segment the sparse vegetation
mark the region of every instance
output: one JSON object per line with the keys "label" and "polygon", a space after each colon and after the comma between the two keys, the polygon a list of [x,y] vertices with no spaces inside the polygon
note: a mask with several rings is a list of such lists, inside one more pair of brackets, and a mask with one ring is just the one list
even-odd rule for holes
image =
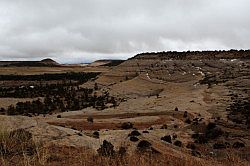
{"label": "sparse vegetation", "polygon": [[89,116],[87,119],[87,122],[93,123],[94,121],[93,117]]}
{"label": "sparse vegetation", "polygon": [[245,147],[245,144],[241,142],[236,142],[233,144],[233,148],[241,148]]}
{"label": "sparse vegetation", "polygon": [[140,136],[142,134],[136,130],[134,130],[127,136]]}
{"label": "sparse vegetation", "polygon": [[216,139],[216,138],[221,136],[224,133],[220,127],[219,127],[214,123],[209,123],[206,127],[205,131],[202,133],[196,133],[192,135],[192,138],[194,138],[196,143],[198,143],[202,144],[206,143],[210,140]]}
{"label": "sparse vegetation", "polygon": [[115,153],[114,146],[109,142],[105,140],[104,140],[102,145],[101,146],[97,151],[99,155],[104,156],[110,157],[115,155]]}
{"label": "sparse vegetation", "polygon": [[[5,125],[13,130],[1,134],[0,153],[0,165],[113,165],[188,165],[249,165],[249,136],[248,131],[250,122],[249,113],[249,91],[248,87],[249,81],[249,51],[239,51],[196,52],[191,51],[184,53],[168,52],[143,54],[124,62],[122,65],[111,69],[107,66],[101,66],[100,71],[106,71],[99,75],[95,73],[91,74],[83,73],[85,67],[77,68],[78,73],[62,73],[74,69],[56,68],[50,71],[50,75],[28,72],[31,75],[19,74],[0,76],[0,96],[2,104],[0,110],[1,125]],[[57,75],[57,70],[66,70]],[[17,127],[26,127],[18,132]],[[93,67],[95,71],[99,71],[99,67]],[[235,56],[243,58],[237,59],[231,59]],[[27,117],[5,115],[23,115]],[[40,141],[47,145],[42,147]],[[33,137],[39,144],[34,143]],[[86,70],[92,70],[90,66]]]}
{"label": "sparse vegetation", "polygon": [[201,153],[199,151],[193,150],[191,152],[192,156],[199,157],[201,157]]}
{"label": "sparse vegetation", "polygon": [[138,150],[143,151],[144,151],[150,148],[152,144],[145,140],[143,140],[139,142],[137,146]]}
{"label": "sparse vegetation", "polygon": [[242,100],[236,98],[233,103],[229,106],[227,110],[231,113],[229,115],[228,113],[228,118],[232,121],[238,124],[245,124],[249,129],[250,125],[250,102],[249,98],[245,98],[241,99]]}
{"label": "sparse vegetation", "polygon": [[177,146],[181,147],[182,146],[182,142],[178,140],[177,139],[174,143],[175,146]]}
{"label": "sparse vegetation", "polygon": [[186,118],[187,118],[188,114],[187,111],[185,111],[183,117]]}
{"label": "sparse vegetation", "polygon": [[[96,77],[99,73],[67,73],[65,74],[46,74],[42,75],[22,76],[10,76],[6,75],[2,76],[0,74],[0,80],[8,81],[9,80],[22,80],[28,82],[34,82],[31,84],[22,84],[14,86],[0,87],[0,97],[27,98],[43,97],[45,99],[43,100],[38,99],[33,101],[19,102],[15,105],[10,105],[6,111],[3,107],[1,110],[1,115],[5,112],[9,115],[24,115],[29,116],[33,115],[46,114],[53,112],[61,112],[78,110],[92,106],[97,109],[100,110],[107,108],[106,104],[111,103],[115,108],[118,104],[117,99],[112,96],[111,97],[107,91],[101,95],[97,96],[95,94],[96,85],[94,89],[83,88],[79,87],[79,85],[91,79]],[[48,81],[53,82],[48,85]]]}
{"label": "sparse vegetation", "polygon": [[130,138],[130,141],[135,142],[139,141],[139,139],[135,136],[130,136],[129,140]]}
{"label": "sparse vegetation", "polygon": [[161,129],[167,129],[169,127],[165,124],[164,123],[161,127]]}
{"label": "sparse vegetation", "polygon": [[133,124],[130,122],[124,122],[123,124],[122,122],[121,128],[124,129],[129,129],[133,128]]}
{"label": "sparse vegetation", "polygon": [[0,136],[0,156],[2,156],[5,158],[12,157],[16,155],[18,156],[22,156],[23,154],[24,153],[29,156],[34,155],[32,154],[36,153],[36,146],[32,139],[32,134],[29,132],[23,129],[17,129],[9,132],[7,131],[1,131]]}
{"label": "sparse vegetation", "polygon": [[170,135],[168,135],[163,137],[160,139],[166,142],[171,143],[172,143],[172,139]]}
{"label": "sparse vegetation", "polygon": [[196,145],[193,143],[188,143],[186,147],[186,148],[194,150],[196,149]]}
{"label": "sparse vegetation", "polygon": [[193,122],[188,118],[185,120],[185,123],[190,124]]}
{"label": "sparse vegetation", "polygon": [[99,138],[100,135],[98,131],[94,131],[96,132],[93,132],[93,136],[96,138]]}

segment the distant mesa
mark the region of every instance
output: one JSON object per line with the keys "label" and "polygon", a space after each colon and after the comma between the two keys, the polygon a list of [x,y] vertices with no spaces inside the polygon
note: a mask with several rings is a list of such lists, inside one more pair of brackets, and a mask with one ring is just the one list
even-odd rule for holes
{"label": "distant mesa", "polygon": [[53,67],[60,66],[60,64],[53,60],[49,58],[45,59],[44,59],[40,61],[0,61],[0,66],[5,67]]}
{"label": "distant mesa", "polygon": [[48,63],[58,63],[53,60],[49,58],[47,58],[42,60],[41,61],[41,62]]}
{"label": "distant mesa", "polygon": [[50,65],[58,65],[60,64],[55,61],[49,58],[47,58],[42,60],[39,62],[45,64]]}
{"label": "distant mesa", "polygon": [[[142,53],[138,54],[133,57],[128,59],[128,61],[131,60],[185,60],[207,60],[236,59],[250,59],[250,50],[234,50],[232,49],[227,51],[223,50],[215,51],[188,51],[180,52],[176,51],[150,52]],[[58,63],[52,59],[48,58],[47,58],[40,61],[0,61],[0,67],[47,67],[68,66],[87,66],[92,67],[105,66],[110,67],[117,66],[125,62],[125,60],[113,59],[108,59],[98,60],[93,62],[89,64],[76,64],[72,65],[70,64],[66,65],[62,65]]]}
{"label": "distant mesa", "polygon": [[150,52],[138,54],[130,59],[134,59],[153,60],[157,59],[164,60],[210,60],[229,59],[250,59],[250,50],[232,50],[234,49],[226,51],[225,50],[213,51],[193,51],[179,52],[175,51],[161,52]]}

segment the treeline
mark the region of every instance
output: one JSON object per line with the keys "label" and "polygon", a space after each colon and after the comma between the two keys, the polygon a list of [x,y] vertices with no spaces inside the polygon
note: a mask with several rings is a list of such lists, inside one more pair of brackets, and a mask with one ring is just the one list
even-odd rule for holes
{"label": "treeline", "polygon": [[0,80],[18,80],[18,85],[12,86],[12,84],[8,86],[5,83],[4,87],[0,87],[0,97],[19,98],[33,98],[40,97],[40,99],[32,101],[19,102],[15,105],[10,105],[7,109],[3,108],[0,109],[0,114],[17,115],[27,115],[27,116],[43,114],[49,114],[54,112],[58,112],[71,111],[83,109],[88,107],[92,107],[97,109],[102,110],[109,107],[116,107],[121,100],[110,96],[108,92],[101,92],[97,84],[92,88],[84,88],[80,87],[81,84],[91,79],[95,79],[99,73],[75,73],[70,73],[54,74],[32,75],[25,76],[15,75],[11,75],[1,76]]}
{"label": "treeline", "polygon": [[101,66],[106,66],[110,67],[117,66],[126,61],[124,60],[110,60],[110,63],[108,63]]}
{"label": "treeline", "polygon": [[80,83],[76,82],[69,81],[69,82],[60,83],[54,84],[50,84],[30,86],[26,86],[8,87],[1,87],[0,90],[0,97],[20,98],[27,98],[44,97],[47,95],[53,96],[57,95],[60,96],[64,96],[66,92],[70,91],[73,87],[78,88],[76,89],[81,90],[78,85]]}
{"label": "treeline", "polygon": [[[73,88],[70,89],[66,90],[65,89],[64,93],[59,93],[56,95],[46,95],[46,96],[43,101],[39,99],[33,101],[19,102],[14,106],[12,105],[7,108],[8,109],[1,108],[0,111],[1,114],[14,115],[22,115],[29,116],[43,114],[50,114],[54,112],[58,112],[73,111],[83,109],[88,107],[92,107],[98,109],[98,110],[102,110],[111,106],[111,107],[115,107],[117,106],[119,101],[115,98],[111,96],[110,96],[108,92],[106,92],[101,95],[97,96],[93,89],[89,89],[81,88],[77,90]],[[108,106],[106,105],[111,104]]]}
{"label": "treeline", "polygon": [[94,78],[101,73],[95,72],[90,72],[84,73],[86,72],[68,72],[66,73],[46,74],[32,75],[0,75],[0,81],[44,81],[61,80],[73,80],[78,81],[82,83],[87,81],[92,78]]}
{"label": "treeline", "polygon": [[179,52],[175,51],[161,52],[154,52],[148,53],[150,52],[139,54],[132,58],[130,59],[153,59],[158,58],[163,60],[167,59],[180,60],[194,60],[207,59],[211,60],[215,59],[250,59],[250,50],[231,50],[227,51],[223,50],[219,50],[217,51],[193,51]]}
{"label": "treeline", "polygon": [[24,98],[44,97],[47,95],[58,95],[63,96],[69,89],[74,87],[78,89],[79,91],[79,85],[84,83],[91,79],[95,79],[96,77],[99,73],[76,73],[73,72],[69,73],[52,74],[34,75],[1,75],[0,77],[0,81],[4,80],[5,81],[14,80],[12,81],[34,81],[33,83],[29,82],[28,82],[28,86],[27,84],[22,85],[22,83],[20,83],[20,85],[0,87],[0,97]]}

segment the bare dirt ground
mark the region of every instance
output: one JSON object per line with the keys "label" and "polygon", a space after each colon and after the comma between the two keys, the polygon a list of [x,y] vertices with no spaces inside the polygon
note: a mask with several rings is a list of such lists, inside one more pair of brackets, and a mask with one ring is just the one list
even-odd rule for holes
{"label": "bare dirt ground", "polygon": [[43,98],[41,97],[37,98],[0,98],[0,103],[1,107],[6,109],[7,107],[8,109],[8,106],[17,104],[19,102],[33,101],[36,100],[41,99],[39,100],[43,101]]}
{"label": "bare dirt ground", "polygon": [[[0,73],[17,74],[31,74],[73,71],[101,71],[102,73],[97,80],[88,82],[80,86],[91,87],[96,83],[103,89],[108,91],[114,96],[124,98],[120,105],[114,108],[110,108],[100,111],[93,108],[88,108],[78,111],[66,112],[50,115],[27,118],[21,117],[11,117],[10,119],[3,116],[1,121],[10,123],[19,121],[19,127],[30,121],[29,125],[25,127],[33,133],[34,137],[38,140],[45,140],[50,143],[60,146],[65,146],[81,148],[86,147],[95,151],[99,148],[103,140],[108,140],[117,148],[122,145],[127,147],[130,152],[136,149],[137,142],[130,142],[128,134],[136,128],[141,134],[138,140],[146,140],[150,142],[154,148],[162,154],[176,157],[180,159],[184,157],[191,157],[192,150],[186,148],[189,142],[194,142],[191,134],[194,134],[194,128],[204,128],[210,122],[217,122],[224,131],[228,132],[231,137],[227,139],[231,144],[236,141],[241,141],[245,143],[246,149],[241,151],[243,155],[250,155],[248,150],[250,141],[249,129],[244,129],[230,122],[227,116],[229,113],[226,109],[232,102],[230,94],[238,92],[235,86],[229,86],[227,85],[237,84],[236,80],[242,84],[242,87],[249,88],[249,68],[241,69],[234,69],[243,63],[242,61],[215,62],[207,61],[172,61],[142,60],[130,60],[114,68],[97,67],[53,68],[12,68],[1,68]],[[197,145],[197,150],[202,154],[196,159],[205,161],[207,156],[211,156],[222,157],[226,156],[226,151],[213,149],[213,144],[224,139],[220,138],[205,145]],[[232,71],[235,77],[225,83],[216,83],[212,85],[202,84],[199,81],[204,79],[206,75],[212,74],[217,76],[221,73],[225,72],[225,68],[229,69],[234,68]],[[170,134],[174,141],[179,140],[183,143],[181,147],[162,141],[160,138]],[[192,122],[195,118],[199,119],[199,126],[195,127],[191,124],[185,122],[188,117]],[[126,130],[121,127],[124,122],[129,122],[133,124],[133,128]],[[11,99],[1,99],[0,102],[4,105],[17,102],[15,100],[9,101]],[[96,131],[100,132],[97,139],[92,133]],[[93,123],[87,121],[88,116],[93,118]],[[185,112],[187,112],[187,117],[183,117]],[[148,70],[149,66],[156,67]],[[239,73],[247,72],[243,76]],[[168,125],[164,129],[162,125]],[[244,96],[249,96],[247,92]],[[61,118],[56,117],[61,114]]]}

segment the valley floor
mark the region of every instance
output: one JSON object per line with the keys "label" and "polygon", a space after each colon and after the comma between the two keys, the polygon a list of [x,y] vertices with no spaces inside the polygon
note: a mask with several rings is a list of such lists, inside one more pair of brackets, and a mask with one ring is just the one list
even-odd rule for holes
{"label": "valley floor", "polygon": [[[108,72],[104,72],[97,80],[93,80],[83,84],[81,87],[93,87],[96,82],[100,86],[99,93],[107,89],[113,96],[124,99],[118,106],[107,108],[101,111],[91,107],[76,111],[62,112],[44,116],[42,115],[32,117],[16,116],[9,116],[1,115],[0,119],[1,131],[8,131],[19,128],[23,128],[31,133],[35,142],[43,144],[41,150],[37,151],[36,157],[32,157],[24,155],[20,157],[24,163],[19,165],[39,163],[41,165],[159,165],[249,165],[250,157],[250,139],[249,128],[242,124],[236,124],[228,119],[228,107],[235,102],[232,99],[232,94],[242,95],[241,98],[248,97],[249,93],[243,94],[239,89],[231,89],[238,86],[230,86],[228,82],[209,85],[198,82],[206,77],[200,73],[192,77],[183,77],[183,81],[173,81],[174,77],[168,78],[173,80],[169,81],[165,79],[157,78],[150,72],[142,72],[132,77],[121,80],[126,72],[119,70],[119,65],[117,70],[112,69]],[[126,154],[121,156],[115,155],[108,157],[102,157],[98,151],[103,144],[105,140],[111,143],[114,147],[115,154],[120,154],[119,148],[124,147],[126,150]],[[15,164],[18,159],[7,157],[0,160],[4,165]],[[144,152],[138,147],[141,141],[146,141],[151,144],[145,147]],[[203,135],[208,137],[205,142],[200,142]],[[170,136],[171,141],[165,141],[164,136]],[[237,142],[245,144],[236,148]],[[0,99],[4,103],[9,101],[6,99]],[[132,131],[140,133],[133,136]],[[249,73],[246,74],[248,81]],[[243,75],[240,80],[244,81]],[[127,66],[126,70],[130,70]],[[179,73],[176,77],[180,77]],[[246,90],[248,86],[244,86]]]}

